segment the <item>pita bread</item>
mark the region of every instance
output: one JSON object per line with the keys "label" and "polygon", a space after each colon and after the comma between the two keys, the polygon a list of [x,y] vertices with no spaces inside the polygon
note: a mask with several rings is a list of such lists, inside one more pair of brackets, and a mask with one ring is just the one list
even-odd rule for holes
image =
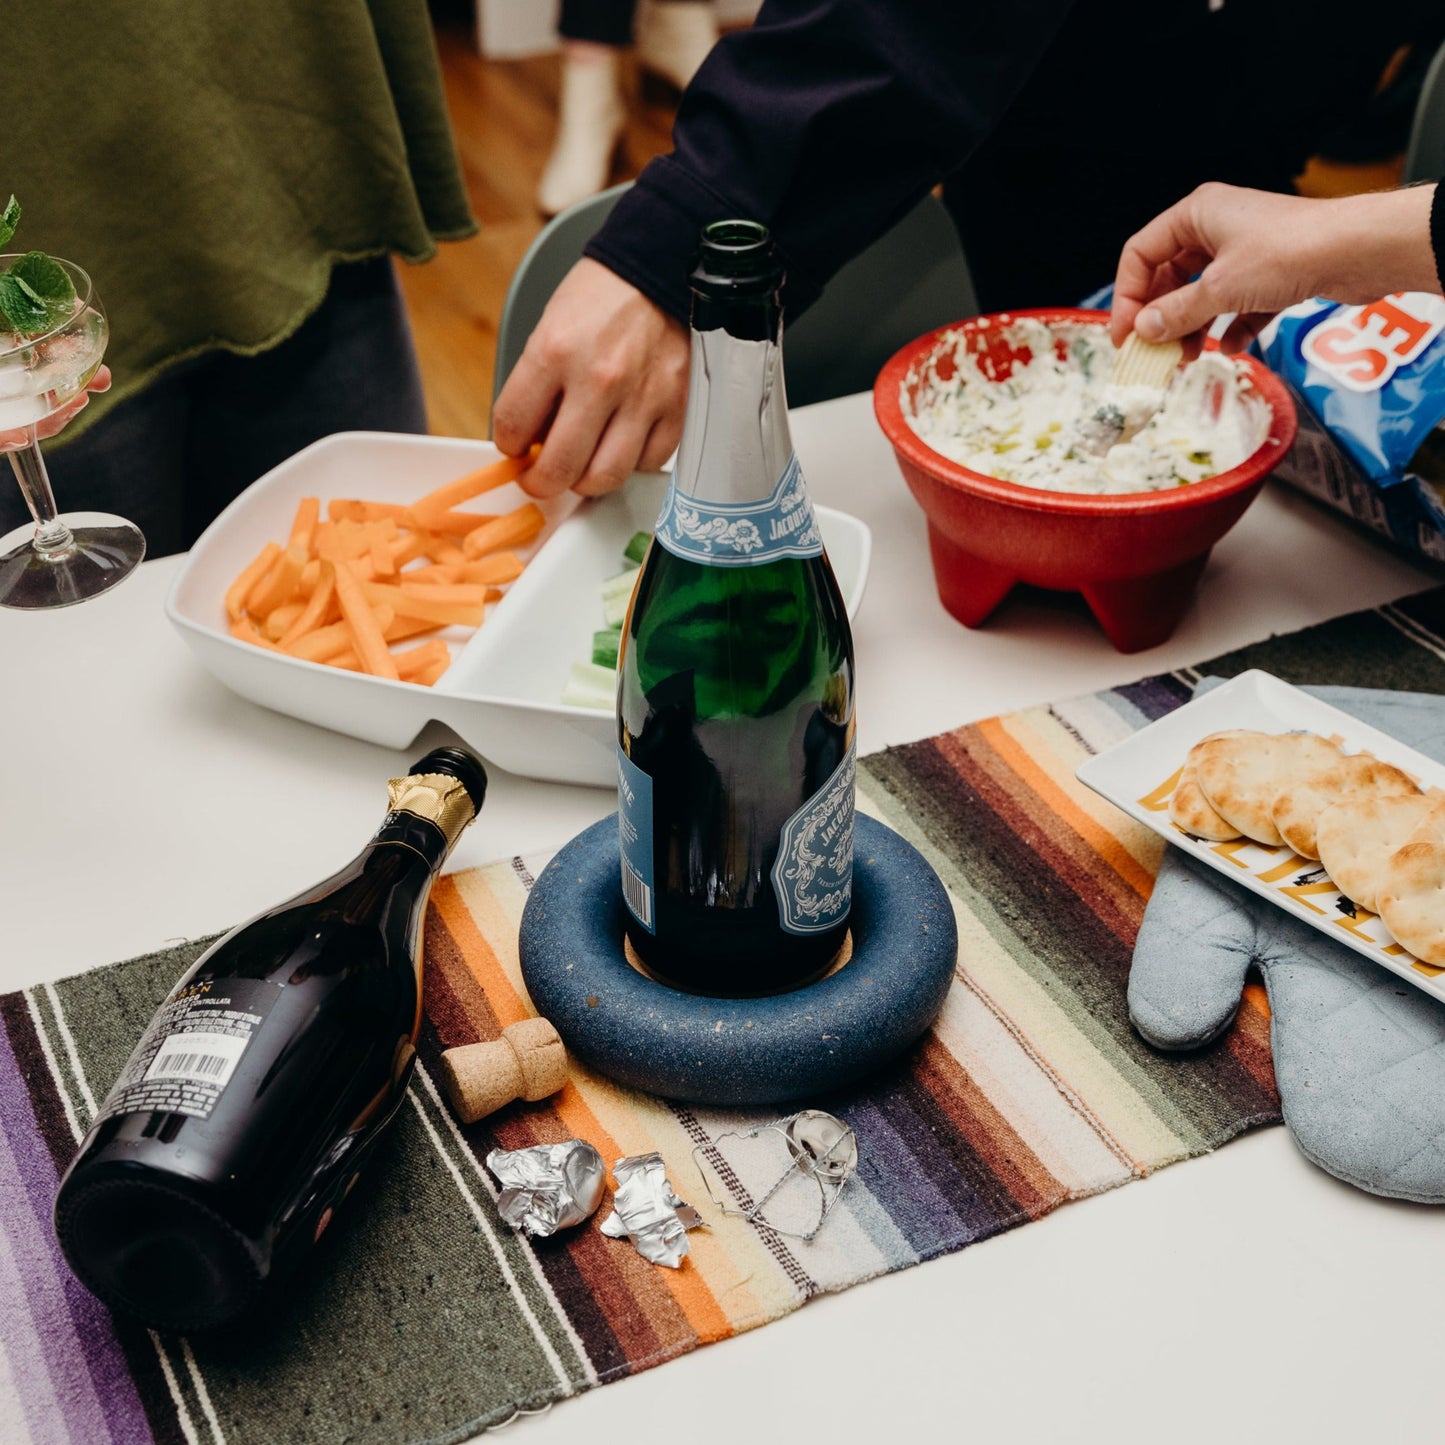
{"label": "pita bread", "polygon": [[1222,818],[1208,802],[1199,786],[1193,761],[1186,761],[1170,799],[1169,814],[1170,820],[1192,836],[1210,841],[1232,841],[1242,836],[1239,830]]}
{"label": "pita bread", "polygon": [[1322,811],[1317,821],[1317,840],[1320,862],[1338,888],[1357,905],[1378,914],[1380,896],[1389,884],[1388,868],[1393,855],[1405,846],[1437,802],[1423,793],[1357,800],[1334,804]]}
{"label": "pita bread", "polygon": [[1337,803],[1375,797],[1419,794],[1421,790],[1410,776],[1392,765],[1382,762],[1371,754],[1364,752],[1343,757],[1329,767],[1304,778],[1278,796],[1271,811],[1271,819],[1287,845],[1302,857],[1319,860],[1316,834],[1318,818],[1325,808]]}
{"label": "pita bread", "polygon": [[1280,846],[1284,841],[1271,817],[1275,800],[1303,780],[1339,762],[1344,755],[1336,743],[1311,733],[1272,734],[1243,730],[1201,741],[1192,752],[1198,785],[1212,808],[1243,835],[1268,846]]}
{"label": "pita bread", "polygon": [[1387,862],[1379,899],[1381,917],[1394,938],[1419,960],[1436,966],[1445,966],[1445,846],[1436,827],[1434,837],[1418,837],[1398,849]]}

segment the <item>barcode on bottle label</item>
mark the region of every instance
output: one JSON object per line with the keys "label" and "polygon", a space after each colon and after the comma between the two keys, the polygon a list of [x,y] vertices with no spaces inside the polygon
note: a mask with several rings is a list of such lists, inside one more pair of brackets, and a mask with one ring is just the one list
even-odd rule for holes
{"label": "barcode on bottle label", "polygon": [[636,922],[649,932],[655,933],[653,894],[654,877],[653,840],[652,778],[635,765],[619,745],[618,752],[618,815],[622,889],[625,903]]}
{"label": "barcode on bottle label", "polygon": [[201,980],[183,980],[156,1014],[93,1121],[93,1128],[114,1117],[130,1114],[179,1114],[201,1119],[209,1118],[229,1085],[244,1054],[281,995],[282,987],[267,980],[235,978]]}
{"label": "barcode on bottle label", "polygon": [[196,1031],[171,1035],[165,1042],[145,1075],[145,1080],[168,1079],[187,1079],[221,1088],[228,1082],[249,1039],[216,1033]]}
{"label": "barcode on bottle label", "polygon": [[622,881],[624,900],[631,911],[642,925],[651,931],[652,925],[652,890],[633,870],[624,860],[622,868]]}

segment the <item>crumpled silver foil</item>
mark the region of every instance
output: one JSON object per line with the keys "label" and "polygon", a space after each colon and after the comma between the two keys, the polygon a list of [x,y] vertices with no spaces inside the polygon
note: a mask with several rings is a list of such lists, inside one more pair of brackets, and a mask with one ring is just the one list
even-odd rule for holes
{"label": "crumpled silver foil", "polygon": [[547,1237],[562,1229],[582,1223],[599,1207],[604,1191],[606,1171],[602,1158],[592,1145],[578,1138],[553,1144],[540,1145],[513,1151],[493,1150],[486,1156],[486,1165],[502,1186],[497,1209],[506,1223],[535,1237]]}
{"label": "crumpled silver foil", "polygon": [[653,1152],[619,1159],[612,1170],[619,1184],[613,1198],[614,1210],[600,1225],[602,1233],[612,1238],[628,1238],[648,1261],[676,1269],[690,1250],[686,1232],[705,1223],[699,1213],[672,1190],[661,1155]]}

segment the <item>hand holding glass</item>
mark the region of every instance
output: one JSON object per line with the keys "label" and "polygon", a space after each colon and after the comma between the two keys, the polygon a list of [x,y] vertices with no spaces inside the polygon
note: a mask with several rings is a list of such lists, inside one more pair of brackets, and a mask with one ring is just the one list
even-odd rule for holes
{"label": "hand holding glass", "polygon": [[[59,514],[38,444],[37,427],[82,394],[100,367],[109,331],[104,311],[88,275],[76,265],[61,261],[75,286],[76,302],[70,317],[46,333],[31,337],[0,334],[0,451],[6,451],[34,520],[34,527],[21,527],[0,539],[0,606],[35,609],[65,606],[92,598],[127,577],[144,557],[145,541],[137,527],[122,518],[104,513]],[[0,271],[18,258],[0,255]]]}

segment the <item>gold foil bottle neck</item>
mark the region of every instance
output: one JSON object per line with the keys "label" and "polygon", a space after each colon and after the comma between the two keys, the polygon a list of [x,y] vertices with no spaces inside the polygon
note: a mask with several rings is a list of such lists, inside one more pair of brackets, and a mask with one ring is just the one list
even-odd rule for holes
{"label": "gold foil bottle neck", "polygon": [[468,824],[473,821],[476,811],[469,794],[460,780],[447,774],[418,774],[390,780],[388,786],[391,811],[404,811],[428,820],[440,828],[450,848]]}

